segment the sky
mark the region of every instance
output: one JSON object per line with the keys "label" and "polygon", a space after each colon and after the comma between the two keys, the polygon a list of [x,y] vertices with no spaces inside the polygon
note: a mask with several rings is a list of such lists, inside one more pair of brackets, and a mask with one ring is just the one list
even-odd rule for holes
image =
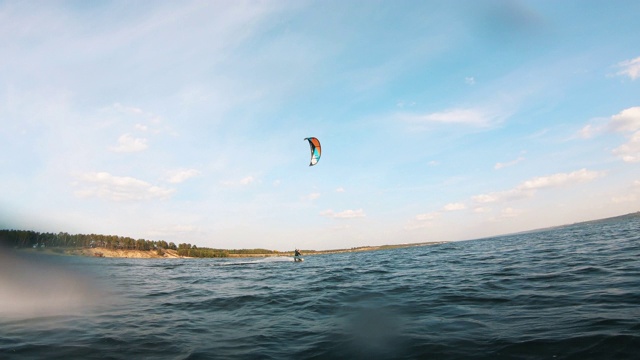
{"label": "sky", "polygon": [[[284,251],[296,248],[320,250],[374,245],[467,240],[619,215],[640,211],[640,6],[639,1],[492,1],[182,1],[0,1],[0,228],[69,233],[116,235],[226,249],[263,248]],[[310,168],[309,136],[318,137],[324,150],[318,164]]]}

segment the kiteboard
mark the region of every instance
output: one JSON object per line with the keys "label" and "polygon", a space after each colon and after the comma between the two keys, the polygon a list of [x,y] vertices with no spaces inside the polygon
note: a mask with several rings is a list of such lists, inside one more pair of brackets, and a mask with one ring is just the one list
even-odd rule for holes
{"label": "kiteboard", "polygon": [[295,263],[296,262],[301,262],[305,260],[301,257],[299,256],[294,256],[293,258]]}

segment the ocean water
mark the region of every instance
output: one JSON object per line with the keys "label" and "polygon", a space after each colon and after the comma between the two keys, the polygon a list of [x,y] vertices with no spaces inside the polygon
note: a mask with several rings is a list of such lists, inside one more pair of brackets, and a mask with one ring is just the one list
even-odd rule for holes
{"label": "ocean water", "polygon": [[635,359],[640,358],[640,216],[487,239],[372,252],[309,256],[300,264],[288,258],[247,259],[121,259],[66,257],[34,255],[0,259],[0,355],[2,359],[44,358],[49,359],[384,359]]}

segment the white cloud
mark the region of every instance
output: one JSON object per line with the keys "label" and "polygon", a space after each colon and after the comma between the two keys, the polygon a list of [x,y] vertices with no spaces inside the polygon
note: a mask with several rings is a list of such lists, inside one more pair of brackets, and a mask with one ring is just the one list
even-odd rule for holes
{"label": "white cloud", "polygon": [[135,138],[127,133],[119,137],[118,142],[116,146],[110,148],[110,150],[117,152],[137,152],[145,150],[148,147],[147,143],[147,139],[143,138]]}
{"label": "white cloud", "polygon": [[614,149],[612,153],[626,162],[640,162],[640,107],[632,107],[623,110],[619,113],[610,117],[608,121],[605,125],[597,126],[587,125],[579,132],[579,136],[583,138],[590,138],[599,133],[606,131],[620,132],[627,133],[632,133],[626,143]]}
{"label": "white cloud", "polygon": [[469,85],[475,85],[475,78],[473,77],[466,77],[465,79],[465,83]]}
{"label": "white cloud", "polygon": [[595,171],[590,171],[586,169],[582,169],[569,173],[559,173],[547,176],[533,178],[524,182],[512,189],[504,191],[477,195],[471,198],[477,203],[489,203],[506,201],[510,201],[523,198],[532,197],[536,191],[541,189],[568,186],[579,183],[590,181],[604,175],[604,173]]}
{"label": "white cloud", "polygon": [[612,116],[609,122],[608,127],[612,130],[622,132],[632,132],[640,130],[640,107],[632,107],[622,111],[618,114]]}
{"label": "white cloud", "polygon": [[521,210],[514,209],[510,207],[506,208],[501,211],[500,217],[505,218],[511,218],[519,216],[522,212]]}
{"label": "white cloud", "polygon": [[443,209],[446,211],[457,211],[466,209],[466,205],[463,203],[452,203],[445,205]]}
{"label": "white cloud", "polygon": [[578,132],[578,137],[585,139],[589,139],[593,137],[598,133],[602,131],[602,129],[594,126],[590,124],[589,124],[585,126]]}
{"label": "white cloud", "polygon": [[143,200],[164,199],[169,197],[173,194],[174,190],[153,185],[141,180],[130,177],[122,177],[114,176],[106,172],[94,172],[84,174],[78,177],[79,181],[73,184],[80,189],[75,191],[75,195],[83,198],[90,197],[96,197],[114,201],[132,201]]}
{"label": "white cloud", "polygon": [[322,195],[319,193],[310,193],[304,198],[307,200],[312,201],[317,199]]}
{"label": "white cloud", "polygon": [[114,103],[112,107],[116,110],[120,112],[134,114],[138,115],[143,114],[145,112],[141,109],[136,107],[123,105],[119,103]]}
{"label": "white cloud", "polygon": [[[614,132],[632,132],[640,130],[640,107],[632,107],[623,110],[619,113],[608,118],[602,119],[595,119],[593,124],[586,124],[578,133],[578,137],[588,139],[607,131]],[[606,120],[603,124],[602,120]]]}
{"label": "white cloud", "polygon": [[622,158],[626,162],[640,162],[640,131],[633,134],[627,143],[624,144],[613,150],[612,153]]}
{"label": "white cloud", "polygon": [[498,201],[500,197],[498,193],[491,193],[487,194],[482,194],[473,196],[471,199],[477,203],[490,203]]}
{"label": "white cloud", "polygon": [[633,80],[640,78],[640,57],[629,60],[624,61],[617,64],[617,67],[622,68],[616,75],[629,76]]}
{"label": "white cloud", "polygon": [[[472,196],[472,201],[478,204],[501,203],[520,199],[533,197],[538,190],[568,186],[584,182],[590,181],[604,175],[604,173],[585,169],[581,169],[573,172],[552,174],[548,176],[536,177],[523,182],[514,188],[508,190]],[[430,223],[440,215],[439,211],[430,213],[420,214],[413,219],[406,228],[413,229],[424,227],[427,225],[420,223]],[[464,203],[458,202],[448,204],[443,207],[443,211],[447,212],[464,210],[469,207]],[[510,208],[506,208],[499,217],[513,217],[518,215],[522,212]],[[480,213],[489,212],[492,210],[483,206],[473,207],[475,213]]]}
{"label": "white cloud", "polygon": [[415,220],[420,221],[432,221],[439,217],[440,214],[437,212],[429,212],[431,213],[427,213],[416,215]]}
{"label": "white cloud", "polygon": [[428,213],[418,214],[411,220],[408,223],[405,227],[405,230],[415,230],[433,226],[433,221],[440,217],[440,212],[430,212]]}
{"label": "white cloud", "polygon": [[169,177],[167,181],[170,183],[180,183],[185,181],[200,174],[201,173],[197,170],[193,169],[187,169],[183,170],[180,170],[176,172],[170,176]]}
{"label": "white cloud", "polygon": [[153,113],[137,107],[123,105],[119,103],[116,103],[108,107],[102,109],[102,113],[106,116],[104,125],[112,125],[117,124],[121,126],[125,126],[139,132],[143,132],[152,134],[167,133],[175,135],[176,133],[170,127],[163,123],[163,119],[159,116]]}
{"label": "white cloud", "polygon": [[516,188],[512,189],[503,191],[477,195],[472,197],[472,200],[479,204],[493,203],[495,202],[512,201],[532,197],[535,191],[531,190],[527,190],[520,188]]}
{"label": "white cloud", "polygon": [[339,193],[341,193],[345,192],[345,189],[342,187],[338,187],[335,191]]}
{"label": "white cloud", "polygon": [[358,209],[356,210],[346,210],[337,213],[332,210],[327,210],[320,213],[320,215],[331,218],[342,219],[362,218],[366,216],[363,210],[364,209]]}
{"label": "white cloud", "polygon": [[628,141],[628,142],[620,146],[612,151],[613,154],[620,157],[624,162],[636,162],[640,161],[640,107],[632,107],[622,111],[618,114],[612,116],[608,124],[608,128],[613,131],[624,132],[633,132]]}
{"label": "white cloud", "polygon": [[534,178],[526,181],[519,185],[516,189],[521,190],[532,190],[569,185],[593,180],[594,179],[603,175],[602,173],[594,171],[589,171],[584,168],[570,173],[560,173],[547,176]]}
{"label": "white cloud", "polygon": [[499,170],[503,168],[513,166],[525,160],[525,158],[523,157],[518,157],[518,158],[509,162],[501,163],[496,163],[494,167],[494,169]]}
{"label": "white cloud", "polygon": [[254,177],[252,176],[248,176],[240,180],[240,184],[243,185],[248,185],[255,182],[256,181]]}

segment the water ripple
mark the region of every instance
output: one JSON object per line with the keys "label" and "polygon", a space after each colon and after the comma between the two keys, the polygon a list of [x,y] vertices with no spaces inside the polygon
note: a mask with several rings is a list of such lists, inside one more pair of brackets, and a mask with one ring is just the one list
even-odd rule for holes
{"label": "water ripple", "polygon": [[304,263],[294,263],[288,259],[168,259],[164,260],[65,258],[67,270],[89,273],[107,296],[89,297],[93,311],[30,316],[0,317],[0,358],[210,359],[215,358],[266,359],[300,358],[317,359],[466,358],[531,359],[636,358],[640,349],[640,222],[638,217],[616,221],[576,225],[551,230],[480,240],[373,252],[307,256]]}

